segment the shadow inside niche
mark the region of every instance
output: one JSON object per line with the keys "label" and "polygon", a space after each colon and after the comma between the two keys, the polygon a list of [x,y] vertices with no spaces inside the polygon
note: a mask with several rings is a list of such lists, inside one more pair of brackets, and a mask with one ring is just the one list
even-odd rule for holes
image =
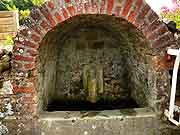
{"label": "shadow inside niche", "polygon": [[64,101],[59,101],[55,100],[49,104],[48,103],[47,110],[48,111],[50,112],[55,111],[96,111],[109,110],[120,109],[137,108],[139,107],[135,100],[131,99],[133,98],[130,98],[126,99],[120,99],[113,101],[103,101],[101,100],[96,103],[92,103],[87,101],[76,101],[70,100],[72,101],[68,101],[62,102]]}

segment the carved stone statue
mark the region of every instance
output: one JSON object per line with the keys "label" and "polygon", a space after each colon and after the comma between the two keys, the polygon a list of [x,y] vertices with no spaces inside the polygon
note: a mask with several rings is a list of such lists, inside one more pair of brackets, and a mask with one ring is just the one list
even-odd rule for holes
{"label": "carved stone statue", "polygon": [[102,94],[104,90],[103,72],[103,69],[101,65],[97,65],[92,64],[88,65],[85,65],[83,71],[83,89],[87,90],[88,95],[87,100],[91,102],[92,103],[96,103],[98,99],[98,94]]}

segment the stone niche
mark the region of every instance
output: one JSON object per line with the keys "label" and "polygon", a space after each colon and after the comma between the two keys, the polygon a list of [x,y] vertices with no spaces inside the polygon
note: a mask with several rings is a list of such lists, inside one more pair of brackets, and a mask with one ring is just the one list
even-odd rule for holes
{"label": "stone niche", "polygon": [[102,15],[81,15],[72,18],[58,25],[46,35],[41,43],[41,48],[40,46],[37,63],[38,75],[38,83],[37,88],[39,95],[39,109],[46,111],[84,110],[109,110],[114,109],[148,107],[151,103],[153,96],[150,89],[153,89],[151,84],[153,80],[150,79],[154,76],[150,61],[151,52],[148,43],[142,33],[124,19],[116,18],[112,16]]}

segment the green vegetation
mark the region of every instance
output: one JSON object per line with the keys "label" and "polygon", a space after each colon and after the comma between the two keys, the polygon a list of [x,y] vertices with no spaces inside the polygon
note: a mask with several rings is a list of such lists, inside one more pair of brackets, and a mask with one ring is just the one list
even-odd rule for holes
{"label": "green vegetation", "polygon": [[[0,0],[0,11],[9,11],[18,10],[19,12],[19,16],[20,24],[22,24],[24,19],[30,14],[30,11],[33,7],[42,5],[46,0]],[[13,44],[13,40],[11,36],[7,36],[6,40],[4,44],[5,45],[11,45]]]}
{"label": "green vegetation", "polygon": [[6,37],[6,40],[4,44],[5,45],[13,45],[14,41],[13,43],[13,37],[9,35]]}
{"label": "green vegetation", "polygon": [[180,6],[177,10],[176,8],[176,11],[172,12],[162,12],[161,15],[162,17],[172,21],[176,22],[178,30],[179,28],[180,30]]}
{"label": "green vegetation", "polygon": [[7,11],[18,10],[19,12],[20,19],[20,23],[22,23],[23,19],[29,15],[31,9],[35,6],[39,6],[43,4],[46,0],[0,0],[0,11]]}
{"label": "green vegetation", "polygon": [[[172,11],[169,11],[169,9],[167,9],[161,13],[162,18],[164,18],[168,20],[170,20],[176,22],[178,30],[179,28],[180,30],[180,3],[175,5],[177,5],[177,7],[174,7],[176,8]],[[177,3],[180,2],[180,0],[177,0]]]}

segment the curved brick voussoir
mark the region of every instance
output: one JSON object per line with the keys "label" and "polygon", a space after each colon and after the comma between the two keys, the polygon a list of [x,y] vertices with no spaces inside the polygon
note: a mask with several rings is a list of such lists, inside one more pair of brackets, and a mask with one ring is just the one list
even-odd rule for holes
{"label": "curved brick voussoir", "polygon": [[95,1],[88,1],[88,2],[84,4],[85,12],[85,14],[100,14],[100,9],[101,5],[100,4],[102,3]]}
{"label": "curved brick voussoir", "polygon": [[40,10],[42,14],[43,14],[48,23],[51,27],[52,28],[57,25],[57,24],[53,17],[53,13],[52,15],[51,12],[48,8],[47,4],[44,4],[44,5],[40,7]]}
{"label": "curved brick voussoir", "polygon": [[143,5],[145,4],[143,4],[140,9],[138,13],[137,14],[136,18],[135,18],[134,22],[132,22],[134,25],[142,31],[144,28],[148,26],[150,22],[149,23],[148,16],[151,11],[151,9],[149,5],[147,4]]}
{"label": "curved brick voussoir", "polygon": [[161,35],[160,35],[154,40],[152,44],[152,48],[162,48],[167,47],[173,45],[175,40],[173,34],[170,32],[166,32],[165,34]]}
{"label": "curved brick voussoir", "polygon": [[154,24],[153,22],[152,25],[149,26],[149,33],[150,31],[152,32],[147,34],[147,39],[151,40],[155,40],[160,36],[165,34],[169,32],[167,26],[165,24],[155,25]]}
{"label": "curved brick voussoir", "polygon": [[39,26],[39,23],[35,22],[33,19],[33,17],[32,19],[29,15],[29,17],[25,18],[23,24],[24,22],[24,26],[30,30],[28,31],[30,35],[31,33],[29,32],[33,31],[38,34],[40,35],[44,35],[42,34],[47,32],[44,32],[42,28],[40,29],[41,28],[36,26]]}
{"label": "curved brick voussoir", "polygon": [[[29,27],[36,28],[37,27],[40,29],[41,33],[44,33],[40,35],[44,36],[49,30],[53,29],[52,28],[48,22],[47,21],[45,17],[41,12],[39,8],[35,8],[31,11],[30,18],[31,20],[34,24],[32,27],[30,23]],[[36,31],[35,29],[34,31]],[[34,26],[35,24],[35,27]]]}
{"label": "curved brick voussoir", "polygon": [[[42,5],[42,6],[38,8],[34,8],[31,12],[29,17],[25,20],[25,25],[19,29],[18,35],[22,35],[27,38],[25,38],[25,43],[15,41],[15,45],[19,46],[20,44],[26,48],[26,46],[34,49],[38,48],[41,41],[44,37],[48,31],[52,30],[57,24],[62,22],[74,16],[82,14],[103,14],[112,15],[118,17],[122,17],[135,26],[142,32],[149,41],[153,42],[152,47],[156,48],[161,41],[168,40],[173,40],[168,38],[170,36],[161,36],[168,32],[167,28],[162,22],[158,20],[159,18],[157,15],[144,0],[89,0],[85,1],[79,0],[50,0]],[[34,54],[32,56],[36,57]]]}
{"label": "curved brick voussoir", "polygon": [[[50,0],[42,5],[41,7],[37,7],[32,10],[29,17],[24,21],[24,25],[20,27],[16,37],[14,40],[13,59],[13,66],[15,74],[19,74],[18,73],[17,69],[27,72],[33,71],[37,70],[35,68],[36,59],[38,52],[38,50],[45,35],[60,23],[67,20],[72,17],[84,14],[104,14],[110,16],[114,16],[118,18],[124,18],[128,22],[132,24],[143,33],[146,38],[150,41],[151,45],[150,47],[155,48],[153,49],[169,46],[171,46],[174,39],[173,35],[168,31],[167,26],[162,23],[164,22],[159,21],[159,17],[150,7],[144,0],[85,0],[87,1],[79,0]],[[31,91],[29,88],[25,87],[15,86],[16,92],[24,92]],[[24,77],[27,79],[28,81],[28,77]],[[36,86],[32,86],[33,89]],[[27,91],[24,89],[27,88]]]}
{"label": "curved brick voussoir", "polygon": [[52,30],[57,24],[62,22],[70,18],[71,17],[82,14],[104,14],[111,15],[124,18],[129,22],[136,26],[150,41],[156,41],[157,39],[155,35],[159,35],[158,34],[162,35],[167,32],[167,30],[166,26],[164,26],[162,22],[158,20],[159,18],[155,12],[150,8],[148,4],[146,4],[144,0],[120,0],[122,1],[116,0],[86,0],[88,1],[76,0],[75,2],[72,0],[62,0],[60,1],[56,0],[52,0],[47,2],[40,7],[39,8],[35,8],[31,11],[30,18],[31,23],[32,21],[32,26],[28,25],[29,31],[28,29],[22,30],[21,29],[20,34],[26,36],[29,40],[39,44],[48,31]]}
{"label": "curved brick voussoir", "polygon": [[129,13],[128,18],[127,18],[129,22],[133,22],[139,10],[140,10],[143,3],[143,0],[136,0],[138,1],[133,1],[135,2],[133,7],[131,11]]}
{"label": "curved brick voussoir", "polygon": [[122,17],[126,18],[128,15],[132,6],[133,6],[133,0],[126,0],[125,3],[124,7],[121,14]]}

